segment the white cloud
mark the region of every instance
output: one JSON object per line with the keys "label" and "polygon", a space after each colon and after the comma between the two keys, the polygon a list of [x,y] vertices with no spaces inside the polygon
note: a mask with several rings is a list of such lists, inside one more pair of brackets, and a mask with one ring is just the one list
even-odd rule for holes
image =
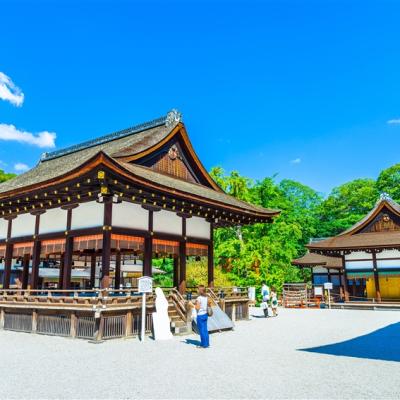
{"label": "white cloud", "polygon": [[30,144],[42,148],[55,148],[55,143],[56,133],[52,132],[44,131],[33,134],[29,132],[19,130],[13,125],[4,124],[0,124],[0,140],[11,141],[17,141],[17,142]]}
{"label": "white cloud", "polygon": [[297,158],[290,161],[291,164],[297,164],[301,163],[302,159],[301,161],[301,158]]}
{"label": "white cloud", "polygon": [[392,119],[387,121],[387,124],[396,125],[400,125],[400,118],[396,118],[398,119]]}
{"label": "white cloud", "polygon": [[16,106],[21,106],[24,100],[24,95],[22,92],[13,82],[8,76],[1,72],[0,73],[0,99],[7,101]]}
{"label": "white cloud", "polygon": [[30,169],[29,166],[23,163],[16,163],[14,166],[14,170],[18,172],[24,172]]}

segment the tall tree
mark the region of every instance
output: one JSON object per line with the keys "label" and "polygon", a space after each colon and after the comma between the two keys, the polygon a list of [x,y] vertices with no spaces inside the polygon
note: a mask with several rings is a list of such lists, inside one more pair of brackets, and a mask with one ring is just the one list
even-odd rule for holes
{"label": "tall tree", "polygon": [[400,163],[392,166],[382,171],[378,177],[376,184],[377,188],[380,193],[386,193],[390,195],[395,202],[400,202]]}
{"label": "tall tree", "polygon": [[333,189],[331,193],[328,197],[322,204],[320,210],[320,223],[318,229],[318,236],[323,237],[333,236],[345,230],[357,222],[371,210],[379,197],[379,194],[376,183],[373,179],[356,179]]}

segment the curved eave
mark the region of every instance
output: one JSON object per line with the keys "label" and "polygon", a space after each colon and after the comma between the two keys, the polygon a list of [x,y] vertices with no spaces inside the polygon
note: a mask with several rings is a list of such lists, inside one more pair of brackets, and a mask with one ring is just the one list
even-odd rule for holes
{"label": "curved eave", "polygon": [[[244,203],[247,207],[234,206],[220,201],[212,200],[206,197],[195,195],[181,190],[173,189],[169,186],[154,183],[150,180],[134,174],[119,162],[113,159],[103,152],[99,152],[82,164],[67,173],[39,183],[1,193],[0,199],[10,198],[21,195],[26,195],[71,181],[85,175],[99,166],[108,168],[116,174],[122,176],[130,182],[136,184],[141,185],[150,189],[172,194],[183,199],[211,205],[236,213],[262,219],[266,221],[271,219],[275,216],[279,215],[280,211],[276,210],[256,209],[250,204]],[[144,168],[146,167],[134,166],[137,168]],[[204,187],[207,190],[214,190],[209,188]]]}

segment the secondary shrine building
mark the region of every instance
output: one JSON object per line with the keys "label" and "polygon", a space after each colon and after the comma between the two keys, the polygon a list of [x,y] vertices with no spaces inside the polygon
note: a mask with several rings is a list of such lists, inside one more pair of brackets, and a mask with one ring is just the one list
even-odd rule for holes
{"label": "secondary shrine building", "polygon": [[213,286],[213,230],[219,227],[243,225],[270,221],[278,212],[246,203],[224,193],[210,177],[194,151],[179,113],[173,110],[164,117],[61,150],[44,154],[35,168],[0,185],[0,236],[1,280],[3,287],[73,289],[120,287],[126,284],[129,268],[133,269],[134,275],[152,276],[152,259],[156,257],[171,257],[174,265],[174,284],[182,293],[186,289],[186,257],[208,257],[208,285]]}
{"label": "secondary shrine building", "polygon": [[334,237],[319,241],[312,242],[307,246],[310,252],[300,259],[295,260],[294,264],[302,266],[309,266],[313,268],[313,284],[321,284],[330,280],[337,289],[341,287],[346,300],[372,300],[383,301],[400,300],[400,205],[386,196],[382,196],[373,209],[366,217],[344,232]]}

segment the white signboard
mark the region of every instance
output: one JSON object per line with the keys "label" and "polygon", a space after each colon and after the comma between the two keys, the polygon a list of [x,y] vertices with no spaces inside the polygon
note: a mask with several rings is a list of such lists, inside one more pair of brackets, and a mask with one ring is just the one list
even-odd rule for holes
{"label": "white signboard", "polygon": [[150,277],[144,276],[138,279],[138,292],[141,293],[152,293],[153,289],[153,279]]}
{"label": "white signboard", "polygon": [[323,294],[323,288],[321,286],[318,286],[314,287],[314,295],[317,296],[322,296]]}
{"label": "white signboard", "polygon": [[330,282],[325,282],[324,285],[324,289],[328,290],[332,290],[333,288],[333,284]]}

